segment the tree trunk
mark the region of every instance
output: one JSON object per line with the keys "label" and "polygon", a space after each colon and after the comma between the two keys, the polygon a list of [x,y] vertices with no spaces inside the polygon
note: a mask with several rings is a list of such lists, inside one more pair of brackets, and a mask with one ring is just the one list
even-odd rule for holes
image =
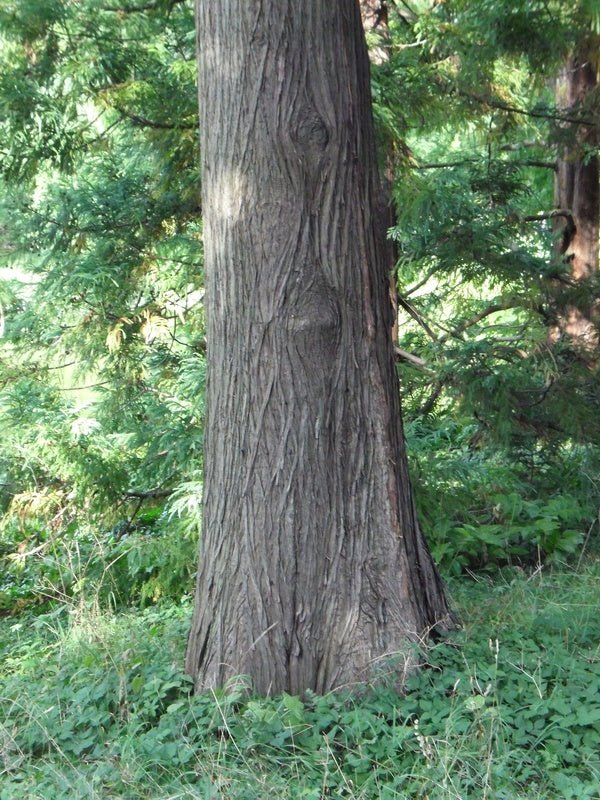
{"label": "tree trunk", "polygon": [[[600,203],[599,164],[597,152],[600,142],[599,125],[581,124],[572,131],[572,139],[564,149],[558,161],[555,195],[557,208],[569,210],[572,216],[559,222],[557,246],[561,257],[569,261],[572,280],[579,283],[594,277],[598,270]],[[596,66],[583,49],[571,57],[557,82],[557,106],[572,115],[579,114],[583,117],[597,118],[600,107]],[[584,301],[569,305],[562,311],[559,329],[580,349],[589,351],[598,348],[598,334],[592,321],[593,303]]]}
{"label": "tree trunk", "polygon": [[202,139],[208,360],[204,529],[195,606],[186,663],[197,690],[223,686],[232,675],[248,674],[259,693],[325,691],[368,678],[393,659],[399,682],[413,659],[411,644],[449,618],[441,584],[417,525],[404,454],[397,384],[390,331],[391,313],[384,260],[385,232],[375,211],[378,194],[371,114],[368,59],[356,0],[309,0],[300,12],[291,0],[198,0],[199,89]]}

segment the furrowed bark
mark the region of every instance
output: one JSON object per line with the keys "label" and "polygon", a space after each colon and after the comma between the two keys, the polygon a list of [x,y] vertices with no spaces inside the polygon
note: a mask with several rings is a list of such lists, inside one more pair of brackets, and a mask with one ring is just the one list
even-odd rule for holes
{"label": "furrowed bark", "polygon": [[199,0],[197,9],[203,175],[208,362],[204,528],[195,605],[186,663],[198,691],[223,686],[233,675],[248,674],[259,693],[325,691],[372,677],[379,667],[395,659],[399,684],[412,661],[411,644],[450,617],[440,581],[418,528],[404,455],[393,345],[388,331],[392,320],[385,261],[385,230],[376,212],[378,192],[371,117],[368,61],[357,0],[309,0],[300,11],[293,0]]}

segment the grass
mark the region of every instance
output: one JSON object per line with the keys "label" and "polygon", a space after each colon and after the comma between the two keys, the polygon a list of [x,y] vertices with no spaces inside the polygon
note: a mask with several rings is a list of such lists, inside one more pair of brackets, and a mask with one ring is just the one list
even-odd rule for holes
{"label": "grass", "polygon": [[121,798],[229,800],[350,798],[354,800],[468,800],[564,800],[570,798],[600,798],[600,614],[600,564],[591,561],[580,571],[554,569],[531,577],[515,569],[491,579],[455,578],[449,586],[464,623],[464,631],[424,653],[425,665],[411,679],[403,697],[384,685],[358,694],[261,699],[250,695],[243,679],[224,692],[192,698],[181,668],[190,610],[188,601],[161,604],[141,610],[111,615],[94,604],[62,605],[40,616],[27,612],[0,620],[0,800],[72,800]]}

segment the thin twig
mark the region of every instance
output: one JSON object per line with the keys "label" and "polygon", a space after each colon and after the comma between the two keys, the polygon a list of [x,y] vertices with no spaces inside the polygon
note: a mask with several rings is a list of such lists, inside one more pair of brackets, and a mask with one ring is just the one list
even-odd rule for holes
{"label": "thin twig", "polygon": [[576,572],[579,572],[582,560],[591,535],[591,533],[596,523],[596,522],[600,522],[600,510],[597,517],[593,520],[591,525],[588,530],[583,543],[581,549],[579,557],[576,568]]}
{"label": "thin twig", "polygon": [[508,309],[522,307],[522,303],[517,300],[513,299],[504,302],[493,304],[462,323],[443,336],[438,339],[439,343],[444,343],[449,337],[459,338],[464,331],[491,315]]}
{"label": "thin twig", "polygon": [[398,298],[398,304],[423,328],[433,341],[438,341],[438,338],[429,325],[414,307],[403,297],[399,295]]}
{"label": "thin twig", "polygon": [[582,125],[593,128],[597,127],[597,123],[593,120],[554,113],[550,111],[541,111],[524,109],[487,97],[459,90],[458,94],[468,99],[474,100],[484,105],[511,113],[555,121],[565,122],[577,125]]}
{"label": "thin twig", "polygon": [[147,127],[155,129],[172,130],[196,130],[197,124],[170,123],[153,120],[128,111],[120,106],[114,105],[113,107],[119,114],[128,119],[135,125],[142,127]]}

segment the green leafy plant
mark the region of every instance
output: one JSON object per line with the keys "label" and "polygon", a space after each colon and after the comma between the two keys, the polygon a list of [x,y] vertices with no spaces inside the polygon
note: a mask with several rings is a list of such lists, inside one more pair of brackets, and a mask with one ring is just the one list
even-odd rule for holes
{"label": "green leafy plant", "polygon": [[[190,682],[180,670],[190,605],[165,603],[112,617],[93,605],[62,607],[36,618],[26,611],[20,619],[0,619],[0,651],[5,669],[0,679],[3,800],[49,792],[54,798],[168,796],[260,798],[267,792],[277,798],[343,796],[357,800],[397,800],[407,796],[440,800],[492,797],[554,798],[595,796],[600,775],[596,743],[600,732],[600,707],[595,689],[599,678],[597,606],[599,585],[597,564],[577,573],[547,573],[532,579],[516,568],[507,569],[491,581],[454,580],[451,585],[466,626],[463,632],[422,652],[423,667],[412,676],[402,697],[391,685],[363,686],[323,696],[256,698],[243,676],[223,690],[190,696]],[[36,680],[36,692],[31,692],[32,675]]]}

